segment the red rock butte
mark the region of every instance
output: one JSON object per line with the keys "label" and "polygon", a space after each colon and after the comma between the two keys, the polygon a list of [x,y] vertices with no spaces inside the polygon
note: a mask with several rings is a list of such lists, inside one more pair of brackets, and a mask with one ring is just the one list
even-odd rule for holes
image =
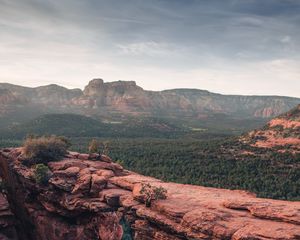
{"label": "red rock butte", "polygon": [[[48,163],[52,175],[47,185],[36,184],[32,177],[33,169],[22,165],[21,149],[3,149],[0,153],[0,164],[1,176],[9,185],[8,198],[13,212],[19,220],[19,238],[0,238],[0,239],[45,240],[88,240],[92,239],[111,240],[122,240],[124,224],[131,228],[132,239],[139,240],[220,239],[245,240],[279,240],[300,239],[300,202],[292,202],[258,198],[253,194],[245,191],[220,189],[166,182],[125,170],[118,164],[114,163],[106,156],[100,156],[70,152],[63,160]],[[149,183],[153,186],[161,186],[167,190],[167,200],[155,200],[149,209],[142,203],[140,191],[142,183]],[[20,233],[24,234],[20,239]]]}

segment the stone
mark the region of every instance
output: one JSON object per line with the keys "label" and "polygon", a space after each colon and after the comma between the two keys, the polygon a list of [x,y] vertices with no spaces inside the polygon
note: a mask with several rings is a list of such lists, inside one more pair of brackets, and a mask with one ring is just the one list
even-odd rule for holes
{"label": "stone", "polygon": [[97,196],[101,190],[105,189],[107,185],[107,178],[103,176],[100,176],[96,174],[92,174],[91,176],[91,180],[90,193],[94,195],[95,196]]}
{"label": "stone", "polygon": [[18,238],[16,230],[16,223],[17,223],[15,218],[14,215],[11,210],[8,202],[7,199],[4,194],[0,193],[0,240],[18,240]]}
{"label": "stone", "polygon": [[[265,240],[269,239],[278,240],[300,239],[300,201],[293,202],[259,198],[252,193],[245,191],[220,189],[166,182],[125,170],[120,165],[110,162],[87,160],[85,156],[78,154],[78,158],[74,159],[75,153],[57,162],[47,163],[53,173],[47,185],[43,186],[33,183],[30,177],[32,169],[24,165],[18,160],[21,149],[8,149],[0,152],[0,173],[13,191],[9,192],[12,203],[20,222],[26,226],[34,226],[34,228],[24,228],[29,239],[42,240],[88,240],[92,239],[117,240],[122,239],[123,230],[120,222],[126,220],[132,231],[133,240],[171,240],[198,239]],[[142,183],[148,183],[153,186],[166,188],[167,192],[167,199],[152,201],[151,207],[146,207],[143,203],[140,192]],[[1,226],[8,226],[7,218],[11,213],[0,194],[0,237],[2,233]]]}
{"label": "stone", "polygon": [[80,193],[85,194],[89,193],[91,188],[92,175],[90,174],[90,170],[87,168],[80,171],[79,176],[72,191],[72,194]]}
{"label": "stone", "polygon": [[107,162],[111,163],[109,162],[112,162],[112,159],[108,156],[103,154],[100,156],[101,161]]}
{"label": "stone", "polygon": [[99,195],[100,199],[101,199],[107,203],[109,205],[114,207],[118,207],[121,206],[120,201],[120,197],[125,196],[130,196],[131,194],[131,192],[126,190],[120,189],[106,189],[102,191],[101,191]]}
{"label": "stone", "polygon": [[99,225],[99,229],[98,231],[100,239],[107,240],[121,240],[123,235],[123,230],[121,225],[120,224],[121,216],[114,212],[112,213],[105,213],[101,214],[102,217]]}

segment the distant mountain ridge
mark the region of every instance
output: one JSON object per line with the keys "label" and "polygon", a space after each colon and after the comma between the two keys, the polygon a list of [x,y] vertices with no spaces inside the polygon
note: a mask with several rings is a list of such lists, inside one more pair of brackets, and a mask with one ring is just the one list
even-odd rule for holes
{"label": "distant mountain ridge", "polygon": [[47,113],[72,113],[81,114],[87,116],[139,116],[187,118],[199,121],[205,121],[219,113],[232,118],[244,119],[259,118],[263,119],[273,117],[287,111],[300,103],[300,99],[298,98],[275,96],[251,96],[225,95],[213,93],[205,90],[189,89],[178,89],[159,91],[147,91],[140,87],[133,81],[127,81],[105,82],[101,79],[92,79],[83,91],[79,89],[69,89],[54,84],[33,88],[19,86],[6,83],[0,83],[0,121],[10,114],[12,121],[17,120],[15,116],[19,116],[19,121],[22,117],[29,119]]}

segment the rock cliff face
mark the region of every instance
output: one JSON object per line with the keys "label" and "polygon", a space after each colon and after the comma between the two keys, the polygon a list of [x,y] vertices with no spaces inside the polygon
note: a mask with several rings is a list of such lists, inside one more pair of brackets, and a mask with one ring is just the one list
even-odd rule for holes
{"label": "rock cliff face", "polygon": [[[20,240],[89,240],[93,239],[110,240],[120,240],[126,235],[127,239],[144,240],[162,240],[205,239],[262,240],[271,239],[284,240],[300,239],[300,202],[290,202],[256,198],[253,194],[242,191],[208,188],[197,186],[168,183],[155,179],[124,170],[120,165],[113,163],[108,157],[103,156],[98,160],[99,156],[82,154],[70,152],[63,160],[56,162],[49,162],[48,166],[52,173],[51,177],[47,185],[36,184],[32,177],[33,170],[23,165],[21,153],[22,149],[5,149],[0,152],[0,168],[3,179],[9,184],[8,195],[14,213],[21,222],[18,227]],[[142,203],[140,191],[142,183],[149,183],[153,186],[161,186],[167,189],[167,199],[154,201],[149,209]]]}
{"label": "rock cliff face", "polygon": [[[54,84],[35,88],[28,88],[4,83],[0,83],[0,103],[3,101],[15,101],[14,98],[19,99],[23,99],[20,103],[24,105],[25,102],[39,111],[41,109],[47,112],[66,113],[78,113],[87,115],[96,114],[111,114],[115,113],[126,114],[144,114],[152,116],[185,116],[197,118],[202,115],[223,114],[234,117],[245,118],[267,118],[275,116],[289,110],[299,104],[300,99],[294,98],[274,96],[249,96],[227,95],[217,94],[202,90],[192,89],[178,89],[162,91],[147,91],[136,85],[135,81],[121,81],[105,83],[102,79],[94,79],[85,87],[84,91],[77,89],[68,89]],[[10,96],[6,95],[9,90]]]}
{"label": "rock cliff face", "polygon": [[286,113],[281,115],[280,116],[269,121],[267,125],[263,128],[252,131],[248,134],[242,137],[241,140],[243,142],[259,148],[275,148],[279,151],[285,151],[300,152],[300,104],[297,107]]}
{"label": "rock cliff face", "polygon": [[16,221],[8,203],[6,196],[2,193],[0,193],[0,240],[18,240],[16,229],[15,230]]}

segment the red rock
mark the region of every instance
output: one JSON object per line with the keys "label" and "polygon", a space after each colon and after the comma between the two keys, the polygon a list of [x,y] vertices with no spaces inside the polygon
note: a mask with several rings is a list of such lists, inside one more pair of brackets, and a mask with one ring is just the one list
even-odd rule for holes
{"label": "red rock", "polygon": [[128,189],[129,190],[133,190],[136,183],[147,183],[162,182],[159,180],[154,178],[141,175],[134,173],[130,172],[129,175],[121,177],[114,177],[110,179],[110,182],[122,188]]}
{"label": "red rock", "polygon": [[[95,212],[108,211],[112,209],[108,206],[108,205],[104,203],[98,198],[86,198],[81,195],[64,195],[62,199],[59,201],[59,205],[67,210],[71,212],[70,216],[77,215],[84,212]],[[71,213],[74,212],[73,214]]]}
{"label": "red rock", "polygon": [[[123,169],[118,164],[101,161],[67,158],[57,162],[52,162],[48,164],[53,173],[48,185],[42,186],[33,183],[30,177],[33,170],[23,165],[14,158],[20,150],[10,149],[0,153],[0,170],[2,175],[15,191],[11,198],[16,207],[18,216],[21,220],[34,226],[35,231],[27,229],[30,239],[43,240],[67,240],[110,239],[117,240],[122,238],[122,228],[120,224],[120,219],[126,219],[133,230],[133,239],[147,240],[212,239],[251,240],[288,240],[300,238],[300,202],[293,202],[256,198],[254,194],[244,191],[220,189],[163,182],[157,179],[140,175]],[[161,186],[167,190],[167,199],[153,201],[150,208],[146,208],[141,201],[141,183],[148,183],[157,187]],[[0,200],[0,220],[2,206]]]}
{"label": "red rock", "polygon": [[72,179],[68,179],[57,177],[56,178],[55,176],[51,178],[48,182],[53,185],[59,189],[69,192],[71,192],[73,189],[75,185],[76,181],[76,179],[70,180]]}
{"label": "red rock", "polygon": [[91,160],[100,160],[100,158],[99,154],[95,153],[90,153],[88,159]]}
{"label": "red rock", "polygon": [[138,205],[141,205],[141,203],[135,200],[134,200],[133,196],[128,196],[124,195],[119,197],[121,198],[119,199],[120,205],[126,209],[126,208],[129,209]]}
{"label": "red rock", "polygon": [[94,195],[95,196],[97,196],[100,191],[106,188],[107,184],[107,178],[103,176],[100,176],[96,174],[92,174],[91,177],[92,177],[91,180],[90,193]]}
{"label": "red rock", "polygon": [[275,240],[293,240],[300,239],[300,227],[298,226],[293,226],[288,224],[284,224],[275,222],[262,222],[260,223],[259,222],[255,223],[249,224],[235,232],[232,237],[232,240],[251,240],[253,239],[266,240],[270,239]]}
{"label": "red rock", "polygon": [[65,156],[68,158],[74,159],[75,157],[75,159],[78,158],[79,154],[80,153],[69,151],[67,155]]}
{"label": "red rock", "polygon": [[50,178],[49,183],[53,185],[58,188],[68,192],[71,192],[75,185],[77,177],[79,173],[80,169],[79,167],[70,167],[64,170],[58,170],[53,172],[52,175],[51,180]]}
{"label": "red rock", "polygon": [[120,197],[125,196],[123,197],[130,196],[131,194],[131,192],[126,190],[120,189],[104,189],[99,195],[100,199],[101,199],[107,203],[108,205],[112,206],[117,207],[121,205],[120,202]]}
{"label": "red rock", "polygon": [[300,225],[300,212],[298,208],[299,205],[296,201],[295,203],[291,202],[288,206],[285,201],[280,201],[276,200],[276,201],[261,199],[256,199],[252,201],[248,199],[233,199],[235,200],[230,200],[223,203],[224,206],[228,208],[240,210],[247,210],[254,216],[261,218],[293,223]]}
{"label": "red rock", "polygon": [[114,172],[110,170],[98,170],[94,173],[100,176],[102,176],[108,179],[114,176],[115,176]]}
{"label": "red rock", "polygon": [[53,174],[57,176],[65,177],[69,178],[67,177],[77,177],[78,173],[79,175],[80,169],[80,168],[75,166],[74,167],[70,167],[66,169],[62,170],[55,171]]}
{"label": "red rock", "polygon": [[152,226],[150,226],[149,222],[145,220],[136,220],[133,225],[133,229],[135,229],[134,239],[137,240],[180,240],[180,238],[175,237],[177,236],[166,234],[165,232],[158,230],[160,229],[155,228]]}
{"label": "red rock", "polygon": [[79,169],[83,169],[87,167],[89,165],[84,161],[80,159],[62,159],[64,160],[54,162],[50,162],[48,163],[48,167],[50,168],[52,172],[60,170],[64,170],[70,167],[78,167]]}
{"label": "red rock", "polygon": [[100,161],[109,162],[109,163],[112,162],[112,160],[109,156],[102,154],[100,159],[102,160]]}
{"label": "red rock", "polygon": [[1,192],[0,194],[0,240],[18,240],[18,238],[15,227],[16,225],[16,221],[13,214],[10,209],[10,207],[6,198]]}
{"label": "red rock", "polygon": [[90,155],[88,154],[80,154],[76,157],[79,159],[85,160],[89,160],[90,159]]}
{"label": "red rock", "polygon": [[100,216],[102,216],[99,227],[99,231],[98,231],[100,239],[103,240],[121,240],[123,235],[123,231],[122,227],[119,223],[121,218],[121,216],[116,213],[104,213]]}
{"label": "red rock", "polygon": [[283,152],[300,153],[300,105],[297,107],[286,113],[281,115],[280,116],[269,121],[267,125],[260,129],[252,131],[240,138],[240,141],[253,147],[262,148],[271,148],[275,149],[279,152]]}
{"label": "red rock", "polygon": [[110,163],[98,161],[87,161],[85,162],[89,164],[89,167],[93,167],[95,169],[102,169],[111,170],[116,174],[121,173],[123,171],[123,167],[120,165],[116,163]]}
{"label": "red rock", "polygon": [[90,192],[91,187],[91,183],[92,177],[88,168],[81,170],[79,174],[79,178],[78,178],[74,187],[72,191],[72,194],[80,193],[85,194]]}

